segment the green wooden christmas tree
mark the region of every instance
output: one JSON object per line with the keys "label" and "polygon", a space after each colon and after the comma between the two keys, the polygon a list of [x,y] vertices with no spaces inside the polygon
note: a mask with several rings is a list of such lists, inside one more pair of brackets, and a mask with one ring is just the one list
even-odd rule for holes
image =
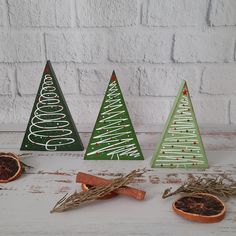
{"label": "green wooden christmas tree", "polygon": [[179,92],[177,96],[163,132],[161,138],[161,140],[153,156],[151,163],[151,167],[166,167],[171,168],[171,167],[194,168],[208,168],[208,163],[198,126],[191,101],[189,91],[187,85],[185,81],[183,81],[180,88]]}
{"label": "green wooden christmas tree", "polygon": [[86,151],[84,159],[87,160],[142,160],[144,159],[134,130],[126,107],[124,99],[121,92],[117,78],[114,72],[113,72],[107,89],[105,95],[97,120],[90,139],[88,147]]}
{"label": "green wooden christmas tree", "polygon": [[21,150],[42,151],[82,151],[84,148],[66,102],[52,67],[50,61],[47,61],[35,101],[22,144]]}

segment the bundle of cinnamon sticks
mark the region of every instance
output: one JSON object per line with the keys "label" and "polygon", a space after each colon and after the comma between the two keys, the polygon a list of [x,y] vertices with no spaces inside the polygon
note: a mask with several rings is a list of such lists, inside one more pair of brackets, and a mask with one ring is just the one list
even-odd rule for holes
{"label": "bundle of cinnamon sticks", "polygon": [[134,181],[135,178],[142,176],[147,170],[143,169],[142,170],[138,169],[139,170],[134,170],[125,176],[111,180],[109,180],[81,172],[78,173],[76,177],[76,183],[82,183],[82,192],[76,192],[69,196],[65,195],[62,199],[59,200],[51,211],[51,213],[56,212],[61,212],[76,208],[83,204],[96,200],[107,199],[120,194],[139,200],[144,200],[146,192],[135,188],[127,186],[129,184]]}

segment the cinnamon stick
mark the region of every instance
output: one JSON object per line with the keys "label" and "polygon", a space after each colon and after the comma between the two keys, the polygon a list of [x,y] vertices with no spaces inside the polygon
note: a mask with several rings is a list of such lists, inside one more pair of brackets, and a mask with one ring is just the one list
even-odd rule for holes
{"label": "cinnamon stick", "polygon": [[[92,186],[96,186],[107,185],[113,182],[111,181],[113,180],[109,180],[99,177],[88,174],[87,173],[79,172],[76,177],[76,182],[78,183],[82,183],[87,184]],[[146,192],[138,189],[126,186],[124,187],[122,187],[114,191],[115,193],[128,196],[134,198],[138,200],[144,200]]]}

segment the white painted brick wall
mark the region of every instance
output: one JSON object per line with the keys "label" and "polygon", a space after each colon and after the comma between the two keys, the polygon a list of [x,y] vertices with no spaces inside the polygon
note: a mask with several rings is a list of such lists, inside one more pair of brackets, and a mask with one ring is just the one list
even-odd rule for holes
{"label": "white painted brick wall", "polygon": [[235,47],[236,37],[236,0],[66,0],[0,0],[0,104],[1,108],[0,123],[8,123],[25,124],[28,119],[47,58],[51,60],[56,73],[75,121],[80,125],[94,124],[107,85],[113,70],[115,70],[125,97],[134,124],[141,125],[164,124],[168,115],[182,79],[187,80],[196,114],[200,124],[236,124],[236,52]]}

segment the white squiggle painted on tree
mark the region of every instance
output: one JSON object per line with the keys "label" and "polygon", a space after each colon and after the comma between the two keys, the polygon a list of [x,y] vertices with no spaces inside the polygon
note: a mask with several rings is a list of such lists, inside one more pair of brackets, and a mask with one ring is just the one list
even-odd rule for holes
{"label": "white squiggle painted on tree", "polygon": [[181,102],[178,107],[172,123],[167,133],[173,136],[165,138],[160,151],[159,157],[164,159],[156,159],[156,166],[166,166],[170,163],[177,167],[181,165],[187,166],[195,164],[202,164],[205,162],[200,159],[204,156],[200,153],[201,149],[197,144],[197,137],[195,124],[194,124],[188,98],[181,98],[180,101]]}
{"label": "white squiggle painted on tree", "polygon": [[92,138],[96,141],[90,144],[95,147],[100,144],[107,144],[107,147],[99,148],[91,152],[87,153],[88,156],[93,155],[97,153],[107,152],[107,156],[111,156],[111,159],[116,158],[118,159],[123,156],[130,156],[135,158],[141,156],[135,144],[130,144],[128,143],[134,139],[132,137],[128,138],[122,138],[122,136],[131,134],[131,131],[126,131],[120,132],[125,128],[131,126],[128,124],[123,124],[121,123],[129,119],[125,118],[119,118],[119,116],[126,112],[123,110],[116,110],[123,106],[120,101],[122,100],[119,98],[120,94],[118,91],[116,81],[113,81],[109,86],[107,97],[109,98],[105,102],[107,105],[103,108],[108,109],[100,114],[105,117],[98,122],[105,124],[95,130],[98,131],[105,130],[105,132],[101,134],[97,135]]}
{"label": "white squiggle painted on tree", "polygon": [[[29,130],[28,140],[32,143],[37,145],[44,146],[46,150],[57,150],[57,147],[61,146],[68,145],[76,141],[72,138],[67,136],[72,135],[72,130],[66,128],[71,123],[62,119],[66,118],[66,114],[62,113],[63,107],[59,105],[60,101],[58,95],[55,91],[56,89],[53,84],[52,78],[49,74],[45,74],[44,80],[40,94],[38,103],[36,105],[36,109],[33,116],[31,120],[31,124]],[[42,141],[38,141],[39,137]],[[34,141],[36,137],[37,141]]]}

